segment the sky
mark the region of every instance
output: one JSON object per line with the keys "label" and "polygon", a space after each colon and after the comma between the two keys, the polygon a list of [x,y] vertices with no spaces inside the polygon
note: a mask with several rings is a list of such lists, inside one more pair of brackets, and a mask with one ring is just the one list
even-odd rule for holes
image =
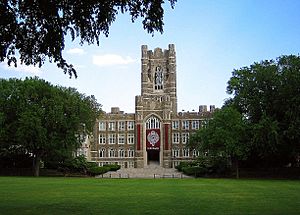
{"label": "sky", "polygon": [[165,12],[164,17],[164,34],[157,32],[153,36],[144,30],[140,18],[133,24],[128,14],[119,14],[115,22],[111,25],[109,37],[101,36],[100,41],[100,46],[94,45],[79,45],[79,40],[72,41],[68,35],[63,55],[67,61],[75,66],[78,75],[77,79],[71,79],[53,64],[45,63],[42,68],[27,66],[9,67],[4,63],[0,63],[0,78],[23,78],[31,76],[37,76],[50,82],[55,85],[59,85],[67,87],[75,87],[78,91],[87,95],[94,95],[104,111],[109,112],[111,107],[118,107],[128,113],[135,113],[135,96],[141,94],[140,82],[141,78],[141,45],[148,45],[149,51],[159,47],[166,50],[169,44],[175,44],[177,60],[177,89],[178,111],[187,111],[198,110],[199,105],[214,105],[221,108],[225,100],[231,96],[226,93],[227,83],[231,76],[233,71],[260,61],[274,59],[282,55],[300,55],[300,0],[178,0],[173,10],[168,2],[164,5]]}

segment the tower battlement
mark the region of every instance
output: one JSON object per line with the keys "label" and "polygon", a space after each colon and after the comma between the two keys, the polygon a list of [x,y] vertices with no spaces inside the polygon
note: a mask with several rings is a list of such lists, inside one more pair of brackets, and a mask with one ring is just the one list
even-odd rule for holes
{"label": "tower battlement", "polygon": [[165,49],[163,50],[160,48],[156,48],[153,50],[148,50],[148,46],[146,45],[142,45],[141,48],[142,56],[142,60],[145,59],[151,59],[168,58],[174,58],[176,57],[175,46],[174,44],[169,44],[169,49]]}
{"label": "tower battlement", "polygon": [[141,95],[144,98],[156,96],[161,98],[167,95],[169,96],[171,104],[171,108],[174,113],[177,113],[177,102],[176,79],[176,59],[175,44],[169,44],[168,49],[163,50],[160,48],[156,48],[153,50],[148,50],[148,45],[142,45],[141,48],[141,86]]}

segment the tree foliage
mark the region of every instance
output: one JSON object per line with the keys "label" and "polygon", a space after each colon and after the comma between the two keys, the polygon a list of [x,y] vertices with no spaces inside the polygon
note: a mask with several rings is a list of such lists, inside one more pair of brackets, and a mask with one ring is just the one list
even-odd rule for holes
{"label": "tree foliage", "polygon": [[[143,18],[142,22],[144,29],[153,34],[156,31],[163,32],[163,18],[164,10],[162,6],[164,0],[150,0],[146,1],[136,0],[95,0],[89,1],[73,0],[75,1],[63,0],[59,1],[35,0],[26,1],[22,0],[4,0],[0,2],[0,62],[6,59],[9,66],[13,63],[17,67],[17,52],[19,53],[20,61],[26,65],[38,65],[40,68],[47,58],[52,62],[56,63],[59,68],[63,69],[64,73],[78,77],[72,64],[68,64],[62,55],[65,45],[65,36],[70,34],[73,41],[79,36],[81,45],[85,42],[89,44],[96,43],[99,45],[99,37],[101,33],[108,37],[110,25],[116,20],[118,13],[129,13],[133,22],[139,17]],[[177,0],[169,0],[172,8]]]}
{"label": "tree foliage", "polygon": [[255,63],[249,67],[245,67],[238,70],[234,70],[232,78],[228,82],[227,92],[235,96],[229,103],[238,109],[247,119],[251,125],[252,138],[252,142],[255,148],[253,154],[257,154],[261,158],[265,158],[271,162],[276,162],[280,161],[284,163],[294,162],[300,153],[300,61],[300,57],[291,55],[289,56],[282,56],[275,60],[263,61],[259,63]]}
{"label": "tree foliage", "polygon": [[189,141],[189,147],[198,149],[204,154],[214,157],[219,157],[227,158],[236,164],[235,165],[237,172],[237,178],[238,176],[238,161],[246,159],[248,155],[249,151],[249,146],[246,140],[247,136],[246,134],[247,126],[241,114],[237,110],[232,107],[225,107],[214,112],[213,118],[208,121],[207,125],[203,127],[199,130],[193,135],[191,137]]}
{"label": "tree foliage", "polygon": [[16,79],[0,79],[0,113],[1,119],[0,136],[1,150],[12,151],[21,151],[34,157],[34,162],[35,174],[38,175],[40,161],[54,156],[57,160],[70,155],[80,146],[85,136],[92,132],[96,118],[99,114],[100,108],[94,97],[89,97],[81,94],[72,88],[66,88],[52,85],[48,82],[35,78],[26,78],[24,81]]}
{"label": "tree foliage", "polygon": [[245,67],[233,71],[232,76],[228,82],[227,92],[234,96],[227,100],[221,110],[217,111],[204,127],[191,136],[189,142],[189,147],[198,149],[203,153],[209,156],[227,156],[238,165],[238,161],[245,160],[242,164],[254,167],[263,166],[268,167],[272,166],[281,167],[288,164],[299,166],[300,154],[300,56],[289,55],[291,56],[282,56],[274,60],[268,60]]}

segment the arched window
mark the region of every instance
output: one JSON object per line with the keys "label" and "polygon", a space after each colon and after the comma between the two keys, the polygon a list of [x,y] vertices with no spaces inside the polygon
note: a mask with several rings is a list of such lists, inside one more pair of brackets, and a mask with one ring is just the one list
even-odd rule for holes
{"label": "arched window", "polygon": [[159,129],[160,127],[160,123],[159,119],[153,116],[149,118],[146,122],[146,128],[149,129]]}
{"label": "arched window", "polygon": [[105,148],[102,148],[99,152],[99,156],[100,158],[105,157]]}
{"label": "arched window", "polygon": [[109,151],[109,157],[115,157],[115,150],[111,148]]}
{"label": "arched window", "polygon": [[125,157],[125,152],[123,148],[122,148],[120,149],[119,150],[119,157],[122,157],[120,158]]}
{"label": "arched window", "polygon": [[163,88],[163,73],[162,68],[158,66],[159,67],[156,67],[155,73],[155,77],[154,81],[155,85],[155,90],[162,90]]}
{"label": "arched window", "polygon": [[173,149],[172,151],[172,155],[174,158],[179,157],[179,149]]}
{"label": "arched window", "polygon": [[129,157],[134,157],[134,149],[130,148],[129,150],[128,148],[127,155]]}

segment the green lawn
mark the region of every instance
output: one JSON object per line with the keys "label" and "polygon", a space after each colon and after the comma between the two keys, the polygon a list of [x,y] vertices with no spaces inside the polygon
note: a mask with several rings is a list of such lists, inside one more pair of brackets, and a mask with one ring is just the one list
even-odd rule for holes
{"label": "green lawn", "polygon": [[0,177],[0,214],[86,214],[172,214],[215,214],[257,214],[261,215],[276,214],[281,215],[300,214],[300,181],[280,180],[244,180],[222,179],[103,179],[81,178],[50,178],[42,177],[38,178],[24,177]]}

